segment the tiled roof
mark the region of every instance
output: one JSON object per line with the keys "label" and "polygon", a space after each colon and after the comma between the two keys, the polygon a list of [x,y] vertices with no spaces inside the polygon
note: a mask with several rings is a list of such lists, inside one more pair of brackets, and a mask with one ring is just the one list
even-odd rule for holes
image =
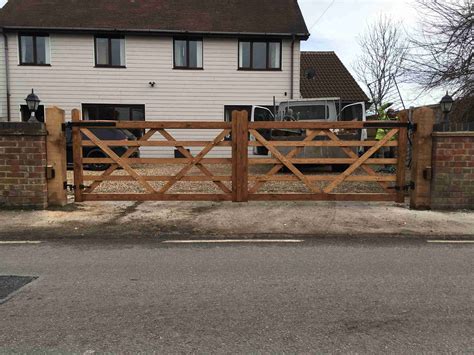
{"label": "tiled roof", "polygon": [[0,13],[0,27],[9,28],[59,29],[142,31],[161,32],[184,32],[222,34],[262,34],[298,35],[298,37],[308,37],[308,31],[298,4],[296,0],[9,0]]}
{"label": "tiled roof", "polygon": [[[301,94],[303,98],[339,97],[344,101],[366,101],[370,100],[360,87],[347,69],[334,52],[301,52],[301,79],[300,83]],[[314,78],[310,79],[307,76],[308,71],[314,70]]]}

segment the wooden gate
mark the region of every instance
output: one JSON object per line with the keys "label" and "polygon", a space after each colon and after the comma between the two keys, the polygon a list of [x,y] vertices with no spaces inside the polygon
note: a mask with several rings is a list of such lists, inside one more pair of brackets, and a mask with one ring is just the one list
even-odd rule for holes
{"label": "wooden gate", "polygon": [[[246,111],[234,112],[232,122],[169,122],[81,121],[79,110],[74,110],[72,116],[75,198],[77,202],[86,201],[129,200],[135,201],[156,200],[188,200],[245,202],[251,200],[328,200],[361,201],[389,201],[404,202],[405,193],[405,167],[408,123],[405,117],[399,121],[341,122],[249,122]],[[361,129],[382,128],[388,130],[383,140],[341,140],[336,131]],[[94,133],[101,129],[118,129],[141,130],[145,133],[137,140],[102,140]],[[306,147],[338,147],[346,157],[302,158],[298,157]],[[306,130],[305,139],[297,141],[266,139],[261,131],[270,130]],[[326,172],[308,173],[302,167],[309,165],[336,165],[348,167],[336,174]],[[179,140],[174,138],[185,130],[195,132],[205,130],[207,137],[212,133],[214,138],[209,140]],[[365,183],[377,185],[378,192],[351,190],[338,191],[342,184]],[[165,148],[176,150],[182,157],[156,157],[151,154],[144,157],[146,149]],[[384,147],[394,147],[398,150],[397,158],[374,157]],[[91,164],[108,164],[107,169],[99,173],[85,173],[84,168]],[[85,147],[95,147],[103,152],[105,157],[83,157]],[[271,155],[266,157],[251,156],[248,151],[255,147],[266,147]],[[375,167],[383,165],[396,166],[396,174],[379,173]],[[171,166],[180,168],[171,174],[160,174],[160,167]],[[180,191],[176,186],[182,182],[193,185],[191,191]],[[267,184],[284,184],[284,191],[275,191],[275,187],[266,190]],[[211,183],[216,191],[201,191],[200,186]],[[126,182],[137,184],[140,191],[130,192]],[[103,184],[123,183],[114,189],[103,189]],[[288,191],[288,185],[299,184],[298,191]],[[117,154],[115,147],[125,147],[125,152]],[[218,156],[208,157],[218,147]],[[356,153],[358,147],[363,147],[363,154]],[[219,172],[214,171],[213,166],[219,166]],[[140,150],[141,157],[134,156]],[[149,173],[150,166],[154,170]]]}

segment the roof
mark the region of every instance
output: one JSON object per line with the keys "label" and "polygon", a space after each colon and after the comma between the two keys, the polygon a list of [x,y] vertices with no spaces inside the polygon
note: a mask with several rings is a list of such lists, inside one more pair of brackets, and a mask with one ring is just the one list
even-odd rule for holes
{"label": "roof", "polygon": [[[334,52],[301,52],[301,74],[300,87],[302,98],[335,97],[340,97],[342,101],[369,101],[369,99],[350,73]],[[311,79],[307,77],[308,70],[314,70],[315,77]]]}
{"label": "roof", "polygon": [[303,16],[296,0],[136,0],[9,0],[0,13],[0,26],[9,29],[19,29],[23,28],[57,30],[87,30],[157,32],[213,34],[233,35],[240,34],[296,36],[306,39],[309,35]]}

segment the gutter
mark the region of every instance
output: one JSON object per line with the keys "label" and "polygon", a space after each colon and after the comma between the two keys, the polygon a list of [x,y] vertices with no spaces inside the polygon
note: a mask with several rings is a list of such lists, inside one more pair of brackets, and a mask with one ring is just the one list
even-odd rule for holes
{"label": "gutter", "polygon": [[5,65],[6,92],[7,110],[7,121],[10,122],[11,120],[11,106],[10,97],[11,99],[10,88],[9,67],[9,50],[8,37],[6,33],[2,30],[2,32],[4,39],[4,48],[5,54],[4,52],[5,57],[4,61]]}
{"label": "gutter", "polygon": [[134,29],[112,28],[85,28],[63,27],[38,27],[16,26],[4,26],[3,29],[8,31],[37,31],[62,33],[115,33],[141,35],[162,35],[166,36],[175,35],[190,35],[216,37],[262,37],[289,38],[295,38],[295,36],[300,39],[306,40],[310,37],[309,33],[277,33],[255,32],[233,32],[211,31],[195,31],[173,30]]}
{"label": "gutter", "polygon": [[291,50],[291,72],[290,95],[290,99],[293,100],[294,98],[294,55],[294,50],[296,37],[293,33],[292,37]]}

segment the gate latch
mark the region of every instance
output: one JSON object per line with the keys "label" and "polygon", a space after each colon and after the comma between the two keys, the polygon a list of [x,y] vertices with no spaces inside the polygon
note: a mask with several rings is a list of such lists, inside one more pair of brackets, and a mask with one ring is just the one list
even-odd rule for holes
{"label": "gate latch", "polygon": [[398,186],[388,187],[388,189],[392,189],[398,191],[407,191],[414,190],[415,188],[415,182],[411,181],[409,184],[402,186]]}
{"label": "gate latch", "polygon": [[[66,182],[64,182],[64,189],[72,192],[76,190],[77,189],[77,185],[69,184]],[[83,190],[89,188],[89,186],[81,185],[80,184],[79,189]]]}

